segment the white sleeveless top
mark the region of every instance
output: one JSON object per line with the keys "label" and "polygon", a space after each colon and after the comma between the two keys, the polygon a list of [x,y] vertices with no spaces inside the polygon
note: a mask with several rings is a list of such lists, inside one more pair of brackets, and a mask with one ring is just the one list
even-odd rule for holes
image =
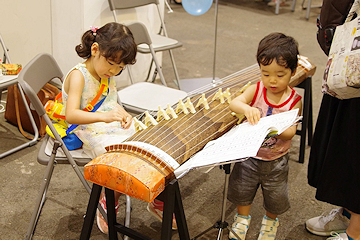
{"label": "white sleeveless top", "polygon": [[[96,123],[80,125],[73,131],[80,139],[83,143],[83,148],[86,154],[93,158],[105,152],[106,152],[105,147],[114,144],[119,144],[135,133],[134,123],[129,129],[123,129],[120,122],[113,122],[109,123],[101,122]],[[80,63],[73,67],[69,72],[64,79],[62,94],[64,107],[63,106],[62,114],[64,114],[68,95],[64,92],[64,86],[67,76],[72,70],[77,69],[84,75],[85,83],[81,98],[80,108],[83,109],[95,98],[100,88],[101,83],[89,73],[84,63]],[[110,78],[109,85],[109,92],[106,98],[97,111],[102,112],[106,112],[112,110],[117,104],[117,91],[114,78]],[[106,96],[101,96],[98,101],[99,101]]]}

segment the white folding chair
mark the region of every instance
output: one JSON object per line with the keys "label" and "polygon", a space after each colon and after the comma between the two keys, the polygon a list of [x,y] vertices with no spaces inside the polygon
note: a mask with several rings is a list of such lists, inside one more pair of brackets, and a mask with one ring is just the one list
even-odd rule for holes
{"label": "white folding chair", "polygon": [[[108,0],[110,9],[113,14],[115,22],[118,22],[117,14],[116,10],[125,9],[129,9],[149,5],[155,5],[157,10],[158,15],[161,25],[158,33],[154,34],[150,31],[147,30],[150,40],[152,43],[154,52],[168,51],[170,56],[176,80],[177,87],[179,81],[179,77],[172,51],[174,49],[182,46],[182,43],[175,39],[169,38],[163,18],[160,11],[159,4],[159,0]],[[150,52],[153,56],[153,60],[150,65],[148,74],[147,78],[148,80],[152,68],[152,64],[154,61],[156,66],[156,68],[152,81],[154,81],[157,73],[160,75],[161,82],[166,86],[166,83],[162,75],[159,71],[160,64],[155,62],[155,58],[154,54],[151,53],[151,50],[148,45],[140,44],[142,45],[138,45],[138,52],[146,54]]]}
{"label": "white folding chair", "polygon": [[309,20],[310,14],[310,10],[313,8],[321,8],[322,6],[322,4],[318,5],[312,5],[312,4],[311,0],[308,0],[306,8],[305,6],[304,8],[305,0],[303,0],[302,3],[302,9],[306,9],[306,20]]}
{"label": "white folding chair", "polygon": [[[275,14],[277,15],[279,14],[280,4],[281,0],[276,0],[275,7]],[[292,3],[291,11],[295,12],[293,11],[295,11],[296,0],[293,0]]]}
{"label": "white folding chair", "polygon": [[[135,22],[127,25],[132,33],[134,37],[135,42],[138,46],[141,45],[147,45],[149,50],[153,57],[153,59],[161,79],[162,79],[163,85],[153,83],[145,82],[140,82],[136,83],[124,88],[118,92],[119,97],[123,105],[128,111],[138,113],[142,113],[147,110],[155,112],[158,111],[158,108],[165,109],[168,105],[172,106],[177,103],[181,99],[187,98],[187,92],[172,88],[166,86],[166,83],[160,66],[156,58],[155,50],[153,48],[151,39],[146,27],[143,23],[139,22]],[[131,78],[131,70],[132,69],[128,68],[129,74]]]}
{"label": "white folding chair", "polygon": [[[21,98],[24,104],[32,126],[34,130],[34,137],[33,139],[28,141],[5,152],[0,154],[0,159],[5,157],[15,152],[25,148],[28,147],[35,145],[37,142],[39,137],[39,133],[36,124],[29,107],[27,103],[26,98],[22,90],[19,87]],[[10,86],[16,84],[18,84],[17,78],[9,75],[10,76],[3,76],[3,79],[0,79],[0,100],[1,98],[2,92]],[[10,57],[8,53],[9,50],[6,46],[1,34],[0,35],[0,41],[3,51],[3,58],[2,63],[11,63],[11,61]],[[2,81],[5,80],[7,81]]]}
{"label": "white folding chair", "polygon": [[[51,120],[47,115],[45,110],[36,93],[48,82],[54,79],[60,79],[64,76],[62,72],[55,60],[50,54],[44,53],[38,55],[28,63],[20,73],[18,79],[20,86],[28,97],[32,106],[40,116],[44,118],[51,131],[55,137],[54,143],[51,152],[50,156],[45,153],[45,147],[48,143],[48,135],[43,139],[42,145],[39,151],[38,158],[39,163],[47,166],[45,172],[38,197],[37,198],[35,208],[30,221],[25,239],[31,239],[33,235],[42,208],[45,202],[47,192],[55,165],[60,164],[70,164],[87,191],[90,195],[91,189],[84,177],[82,171],[80,171],[79,166],[83,166],[91,160],[90,158],[82,156],[78,157],[73,157],[73,155],[66,147],[56,130]],[[129,224],[130,210],[130,199],[127,195],[126,219],[125,222]],[[99,205],[99,210],[107,219],[103,208]]]}

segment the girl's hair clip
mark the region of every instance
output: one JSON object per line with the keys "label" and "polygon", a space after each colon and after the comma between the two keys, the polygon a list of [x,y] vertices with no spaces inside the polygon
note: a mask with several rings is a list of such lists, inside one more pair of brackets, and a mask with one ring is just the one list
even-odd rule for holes
{"label": "girl's hair clip", "polygon": [[98,29],[98,27],[96,27],[90,26],[90,30],[91,30],[94,36],[96,36],[96,33]]}

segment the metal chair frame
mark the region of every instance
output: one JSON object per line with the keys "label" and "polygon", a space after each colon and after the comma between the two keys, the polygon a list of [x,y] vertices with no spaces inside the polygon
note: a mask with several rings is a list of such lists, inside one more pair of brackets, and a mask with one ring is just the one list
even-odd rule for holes
{"label": "metal chair frame", "polygon": [[134,8],[149,5],[155,5],[157,10],[158,15],[160,22],[160,28],[157,35],[152,35],[148,33],[150,41],[154,43],[153,49],[150,49],[150,47],[138,46],[138,51],[145,54],[150,53],[152,54],[152,59],[146,80],[148,80],[152,69],[152,64],[155,63],[156,68],[153,77],[152,81],[153,83],[157,75],[159,73],[162,84],[167,85],[163,77],[161,72],[159,71],[160,65],[156,59],[156,55],[152,52],[168,51],[170,56],[175,76],[177,86],[179,86],[179,77],[177,69],[172,50],[182,46],[182,43],[176,40],[169,37],[166,28],[165,23],[161,14],[159,4],[159,0],[130,0],[132,1],[124,0],[108,0],[110,9],[112,11],[115,22],[118,22],[117,15],[117,10]]}
{"label": "metal chair frame", "polygon": [[[142,113],[147,110],[156,112],[159,106],[164,109],[168,104],[172,106],[177,103],[181,99],[187,97],[187,93],[184,91],[168,87],[167,87],[162,71],[161,67],[156,57],[155,49],[153,48],[151,39],[146,27],[143,23],[139,22],[134,22],[127,25],[131,32],[133,33],[134,39],[137,45],[143,44],[147,45],[152,56],[162,83],[164,86],[158,84],[145,82],[136,83],[125,88],[119,91],[118,94],[125,108],[129,111],[136,113]],[[149,100],[138,103],[135,100],[134,96],[146,96],[150,94],[152,96],[147,99]],[[131,69],[127,67],[131,79]]]}
{"label": "metal chair frame", "polygon": [[[27,147],[29,147],[35,145],[38,141],[39,136],[39,132],[32,114],[26,100],[26,98],[21,88],[19,87],[21,98],[24,104],[32,126],[34,130],[34,137],[33,139],[11,149],[5,152],[0,154],[0,159],[5,157],[11,154]],[[11,60],[9,54],[8,55],[9,50],[6,46],[1,34],[0,35],[0,42],[3,49],[4,54],[3,63],[11,63]],[[8,87],[15,84],[19,84],[17,79],[15,79],[2,83],[0,83],[0,98],[1,100],[2,91]]]}
{"label": "metal chair frame", "polygon": [[[54,168],[58,164],[70,164],[88,193],[91,194],[91,188],[89,184],[85,179],[83,173],[80,171],[79,166],[83,166],[91,160],[90,158],[74,158],[71,153],[66,147],[63,141],[57,132],[51,120],[47,115],[45,110],[36,93],[48,82],[54,79],[60,79],[63,77],[63,73],[52,56],[46,53],[39,54],[28,63],[19,75],[18,80],[20,87],[28,97],[33,108],[35,109],[39,116],[44,118],[46,123],[55,137],[51,155],[47,156],[45,153],[45,146],[49,137],[49,134],[44,138],[37,158],[39,163],[47,166],[44,175],[40,189],[28,228],[25,239],[31,239],[40,216],[41,211],[46,199],[46,196]],[[125,221],[128,226],[129,224],[130,210],[130,199],[127,195],[127,209],[126,217],[129,219]],[[98,203],[98,208],[103,216],[107,219],[104,209]],[[63,157],[58,157],[57,153],[60,148],[65,156]]]}

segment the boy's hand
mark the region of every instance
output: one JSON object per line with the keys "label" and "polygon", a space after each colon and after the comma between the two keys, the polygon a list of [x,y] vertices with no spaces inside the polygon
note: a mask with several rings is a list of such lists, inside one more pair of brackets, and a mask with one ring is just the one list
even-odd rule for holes
{"label": "boy's hand", "polygon": [[249,123],[253,125],[257,124],[261,117],[261,115],[259,109],[258,109],[254,107],[248,106],[245,111],[244,114],[246,117]]}

